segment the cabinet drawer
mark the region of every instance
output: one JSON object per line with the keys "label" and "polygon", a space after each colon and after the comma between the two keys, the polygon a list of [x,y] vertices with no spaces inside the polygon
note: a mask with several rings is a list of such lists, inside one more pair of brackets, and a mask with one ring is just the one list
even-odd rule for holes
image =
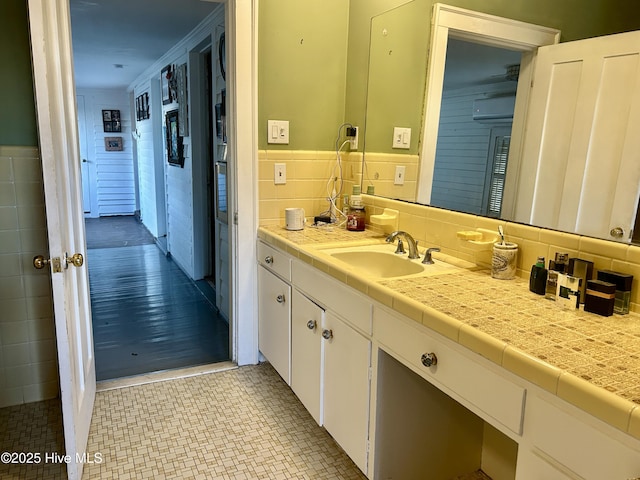
{"label": "cabinet drawer", "polygon": [[312,299],[328,310],[332,310],[339,313],[345,320],[368,335],[371,335],[372,304],[368,298],[335,279],[304,263],[297,261],[292,265],[292,275],[295,286],[306,293]]}
{"label": "cabinet drawer", "polygon": [[[461,402],[466,401],[517,434],[521,434],[525,389],[498,375],[457,350],[454,345],[449,346],[435,336],[427,332],[426,328],[410,320],[398,317],[377,306],[374,310],[374,336],[384,349],[394,353],[399,357],[413,366],[415,371],[446,393],[450,391],[461,397]],[[437,358],[437,364],[426,368],[420,360],[424,353],[434,353]],[[488,418],[483,419],[492,423]]]}
{"label": "cabinet drawer", "polygon": [[259,241],[257,248],[257,254],[258,262],[266,268],[277,274],[289,282],[291,279],[291,257],[269,245]]}
{"label": "cabinet drawer", "polygon": [[578,409],[568,404],[561,408],[538,396],[532,395],[528,398],[524,424],[527,434],[537,448],[583,479],[619,479],[636,478],[640,476],[640,451],[630,448],[572,414],[572,409],[578,415]]}

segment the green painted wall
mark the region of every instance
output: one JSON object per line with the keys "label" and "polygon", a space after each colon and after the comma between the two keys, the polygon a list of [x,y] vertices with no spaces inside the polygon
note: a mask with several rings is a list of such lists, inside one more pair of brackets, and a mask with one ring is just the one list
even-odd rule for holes
{"label": "green painted wall", "polygon": [[[348,2],[344,0],[262,0],[259,7],[258,48],[258,118],[259,148],[322,150],[332,150],[338,128],[344,119],[344,110],[347,56]],[[290,124],[290,145],[267,145],[267,122],[269,120],[288,120]]]}
{"label": "green painted wall", "polygon": [[[332,149],[338,126],[344,121],[363,126],[366,112],[371,18],[408,2],[404,0],[262,0],[260,4],[258,57],[259,61],[259,148],[272,148],[266,144],[266,122],[268,118],[291,120],[291,144],[278,148],[291,149]],[[640,28],[640,2],[625,0],[486,0],[449,0],[443,3],[560,29],[563,42]],[[430,33],[430,15],[423,20],[426,33]],[[301,39],[310,40],[311,44],[299,43]],[[427,0],[430,10],[435,1]]]}
{"label": "green painted wall", "polygon": [[0,145],[38,146],[32,76],[26,0],[1,0],[0,5],[0,71],[0,102],[2,114],[0,118]]}

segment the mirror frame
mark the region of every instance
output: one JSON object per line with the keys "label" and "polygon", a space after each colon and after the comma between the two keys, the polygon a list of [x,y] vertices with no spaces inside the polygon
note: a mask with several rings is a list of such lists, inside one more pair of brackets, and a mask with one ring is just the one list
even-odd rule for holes
{"label": "mirror frame", "polygon": [[468,41],[515,50],[523,53],[517,90],[512,130],[512,137],[508,163],[505,193],[501,218],[512,219],[517,200],[516,187],[518,183],[520,161],[524,136],[524,127],[535,58],[538,47],[558,43],[560,39],[559,30],[437,3],[433,11],[426,87],[419,174],[416,196],[416,201],[427,206],[430,202],[438,134],[446,57],[449,36]]}

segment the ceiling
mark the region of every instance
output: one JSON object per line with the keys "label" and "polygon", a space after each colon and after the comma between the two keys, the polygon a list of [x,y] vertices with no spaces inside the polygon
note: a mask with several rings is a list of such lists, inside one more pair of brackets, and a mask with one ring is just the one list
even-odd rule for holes
{"label": "ceiling", "polygon": [[76,87],[81,88],[126,88],[147,68],[160,58],[190,32],[217,7],[215,0],[69,0],[71,13],[72,35]]}
{"label": "ceiling", "polygon": [[[147,68],[160,58],[190,32],[217,7],[216,0],[70,0],[76,87],[81,88],[127,88]],[[475,83],[491,83],[503,77],[509,64],[520,64],[520,53],[512,51],[451,39],[448,46],[445,88],[458,88]]]}
{"label": "ceiling", "polygon": [[[448,38],[444,82],[444,90],[468,87],[474,85],[483,85],[510,81],[506,75],[508,65],[519,65],[521,61],[521,52],[475,43],[454,38]],[[512,83],[515,90],[516,80]]]}

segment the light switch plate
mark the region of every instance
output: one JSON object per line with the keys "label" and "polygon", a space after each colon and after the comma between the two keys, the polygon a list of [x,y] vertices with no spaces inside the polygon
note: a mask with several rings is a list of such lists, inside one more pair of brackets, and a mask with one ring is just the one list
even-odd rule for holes
{"label": "light switch plate", "polygon": [[398,127],[394,127],[393,140],[392,148],[399,149],[409,149],[411,142],[411,128]]}
{"label": "light switch plate", "polygon": [[289,121],[279,120],[268,120],[268,126],[267,139],[269,144],[289,144]]}
{"label": "light switch plate", "polygon": [[286,164],[284,163],[278,163],[274,164],[274,184],[277,185],[281,185],[286,184]]}

